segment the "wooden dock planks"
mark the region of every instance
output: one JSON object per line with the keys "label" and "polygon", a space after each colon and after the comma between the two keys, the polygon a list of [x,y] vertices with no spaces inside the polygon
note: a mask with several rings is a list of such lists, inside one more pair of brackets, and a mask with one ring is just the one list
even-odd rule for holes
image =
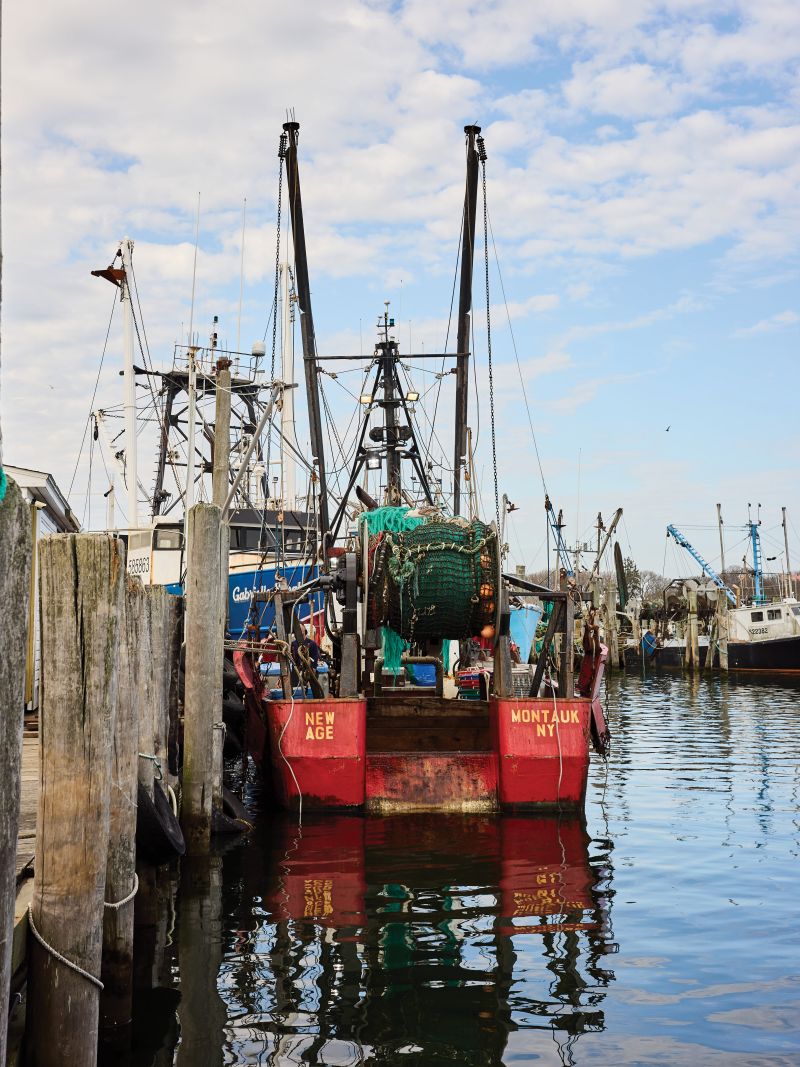
{"label": "wooden dock planks", "polygon": [[28,732],[27,726],[23,741],[21,776],[21,791],[19,825],[16,856],[16,871],[17,875],[33,859],[35,851],[36,823],[39,781],[38,739],[36,735]]}

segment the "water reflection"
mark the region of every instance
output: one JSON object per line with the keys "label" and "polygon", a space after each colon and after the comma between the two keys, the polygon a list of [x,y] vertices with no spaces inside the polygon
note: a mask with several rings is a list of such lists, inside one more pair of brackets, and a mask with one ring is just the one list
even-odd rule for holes
{"label": "water reflection", "polygon": [[796,684],[650,676],[611,681],[608,708],[615,740],[609,764],[592,763],[587,803],[590,835],[575,820],[449,816],[316,818],[303,824],[264,813],[248,841],[229,842],[206,863],[142,877],[137,901],[134,1054],[104,1061],[131,1067],[201,1064],[321,1064],[438,1065],[665,1063],[682,1067],[714,1062],[741,1067],[790,1063],[800,1049],[800,986],[794,930],[800,928],[800,903],[794,871],[800,850],[800,690]]}
{"label": "water reflection", "polygon": [[[605,962],[611,943],[608,856],[589,859],[589,838],[580,822],[570,818],[496,818],[427,815],[384,818],[345,816],[308,819],[300,829],[292,819],[270,819],[251,843],[225,855],[225,899],[233,930],[219,977],[219,989],[227,1008],[225,1063],[425,1064],[448,1063],[491,1065],[502,1063],[509,1033],[523,1029],[551,1029],[570,1063],[569,1045],[584,1031],[603,1029],[603,992],[613,977]],[[182,1033],[194,1024],[194,1013],[184,1001],[180,1009]]]}

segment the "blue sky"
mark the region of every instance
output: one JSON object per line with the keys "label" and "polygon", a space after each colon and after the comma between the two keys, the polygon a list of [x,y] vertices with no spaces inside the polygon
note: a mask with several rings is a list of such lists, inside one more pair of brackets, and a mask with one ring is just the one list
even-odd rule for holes
{"label": "blue sky", "polygon": [[[107,263],[125,232],[136,240],[135,262],[150,347],[165,366],[189,317],[194,219],[198,190],[202,204],[196,323],[201,332],[218,313],[223,339],[236,340],[242,199],[247,198],[243,343],[263,335],[272,291],[278,134],[289,106],[301,123],[301,162],[317,340],[322,352],[356,352],[389,298],[402,347],[438,349],[444,344],[463,193],[463,125],[478,121],[486,136],[489,209],[520,365],[550,495],[565,512],[568,540],[589,538],[596,514],[625,508],[621,544],[646,568],[676,570],[664,551],[666,523],[709,527],[721,502],[733,545],[750,503],[761,502],[765,528],[775,527],[783,504],[800,531],[797,460],[800,192],[800,7],[784,0],[755,3],[624,0],[521,0],[311,4],[142,3],[126,18],[93,1],[69,8],[48,1],[8,9],[4,18],[3,351],[1,411],[6,462],[50,469],[65,490],[72,478],[108,322],[110,295],[88,272]],[[491,276],[500,486],[518,506],[510,528],[511,563],[544,566],[542,489],[495,264]],[[72,485],[74,510],[101,524],[104,487],[94,470],[90,510],[85,503],[89,469],[84,455]],[[116,321],[97,393],[101,405],[119,402],[120,324]],[[485,401],[487,390],[482,277],[475,284],[477,384]],[[485,511],[493,513],[487,402],[477,452]],[[697,545],[710,560],[719,555],[713,530],[696,530]],[[449,461],[451,429],[444,398],[436,422]]]}

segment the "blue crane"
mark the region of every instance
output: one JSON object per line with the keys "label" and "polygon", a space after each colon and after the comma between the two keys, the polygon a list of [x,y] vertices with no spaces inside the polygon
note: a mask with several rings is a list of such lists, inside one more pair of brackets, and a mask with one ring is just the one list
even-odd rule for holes
{"label": "blue crane", "polygon": [[667,530],[668,536],[672,536],[676,543],[688,551],[693,558],[698,562],[704,572],[720,590],[724,592],[733,606],[737,605],[737,598],[733,591],[713,569],[688,540],[674,525],[668,525]]}
{"label": "blue crane", "polygon": [[753,559],[754,581],[754,587],[753,604],[763,604],[768,600],[764,594],[762,557],[760,537],[758,530],[759,523],[748,520],[751,540]]}

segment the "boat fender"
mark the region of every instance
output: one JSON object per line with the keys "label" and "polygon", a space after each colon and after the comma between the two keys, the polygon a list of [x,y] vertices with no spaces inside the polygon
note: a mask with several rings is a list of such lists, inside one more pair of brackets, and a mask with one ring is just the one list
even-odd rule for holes
{"label": "boat fender", "polygon": [[253,828],[248,811],[236,795],[223,785],[222,796],[222,810],[213,812],[212,819],[212,832],[219,834],[230,834],[247,832]]}
{"label": "boat fender", "polygon": [[136,847],[138,858],[155,865],[160,865],[185,854],[186,848],[181,828],[169,800],[161,787],[156,782],[153,799],[140,782],[138,786],[137,799]]}

